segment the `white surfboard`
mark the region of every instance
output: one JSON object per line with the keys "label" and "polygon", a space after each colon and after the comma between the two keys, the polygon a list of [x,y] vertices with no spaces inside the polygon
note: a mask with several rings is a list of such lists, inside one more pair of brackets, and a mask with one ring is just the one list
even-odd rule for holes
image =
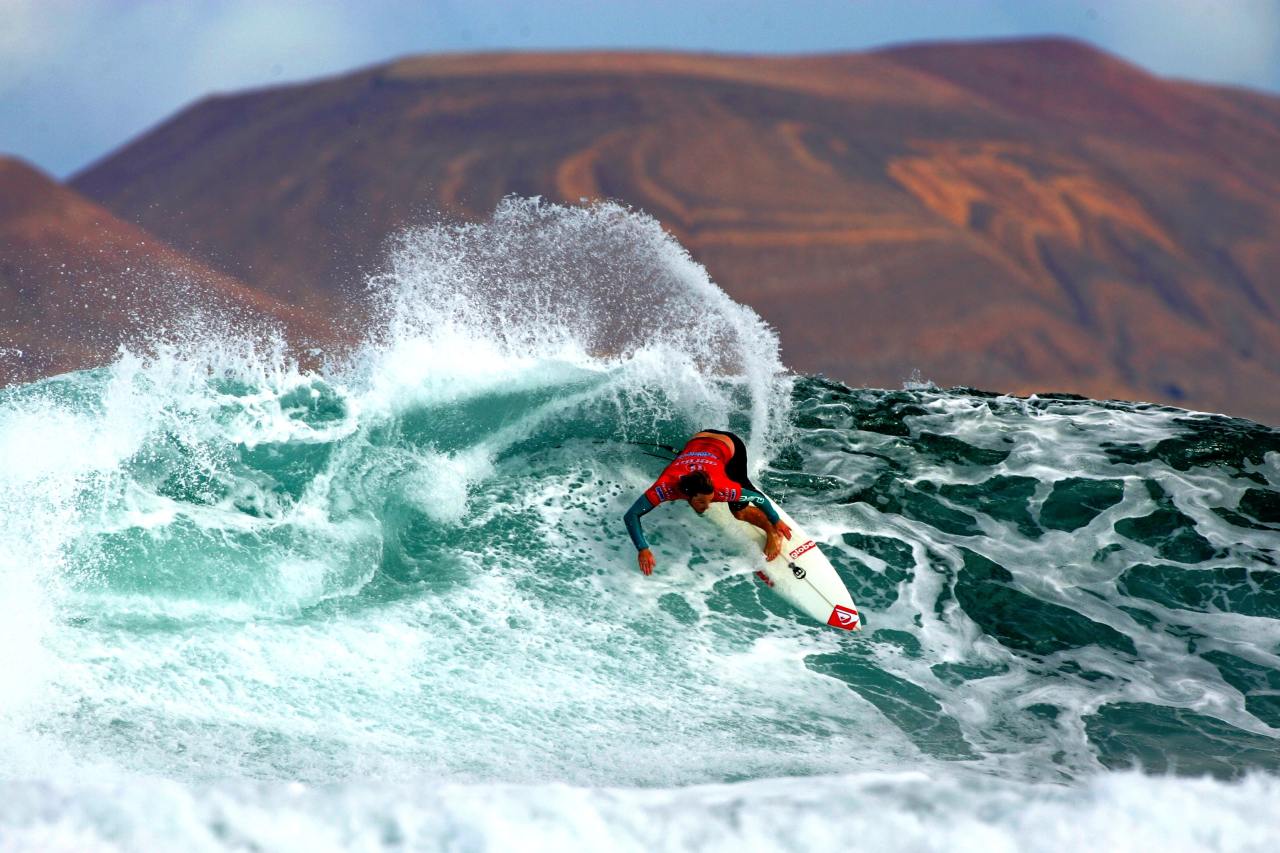
{"label": "white surfboard", "polygon": [[[756,572],[757,576],[786,601],[815,620],[845,630],[859,630],[861,626],[859,614],[847,588],[814,540],[770,497],[780,517],[791,529],[792,535],[789,540],[784,539],[781,553],[773,561],[765,562],[759,557],[762,568]],[[755,526],[735,519],[725,503],[714,503],[705,514],[732,534],[748,538],[754,548],[762,549],[766,540],[764,532]]]}

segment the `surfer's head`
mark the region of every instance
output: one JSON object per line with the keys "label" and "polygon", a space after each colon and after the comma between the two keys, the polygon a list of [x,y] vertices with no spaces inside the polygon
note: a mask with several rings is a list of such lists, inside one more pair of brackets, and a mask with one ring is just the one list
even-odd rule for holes
{"label": "surfer's head", "polygon": [[685,496],[692,508],[699,514],[704,513],[710,505],[714,496],[714,488],[710,477],[705,471],[699,470],[681,476],[677,482],[678,486]]}

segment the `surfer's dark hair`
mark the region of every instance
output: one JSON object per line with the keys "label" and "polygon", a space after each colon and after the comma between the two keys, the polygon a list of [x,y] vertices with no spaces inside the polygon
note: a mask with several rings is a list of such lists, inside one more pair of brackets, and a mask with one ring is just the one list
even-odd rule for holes
{"label": "surfer's dark hair", "polygon": [[685,495],[690,496],[715,493],[711,478],[704,470],[698,470],[686,474],[680,477],[677,482],[678,486]]}

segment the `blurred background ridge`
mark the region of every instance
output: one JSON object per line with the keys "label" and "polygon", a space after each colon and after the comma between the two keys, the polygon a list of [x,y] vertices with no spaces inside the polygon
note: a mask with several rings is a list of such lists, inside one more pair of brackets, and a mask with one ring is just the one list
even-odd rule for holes
{"label": "blurred background ridge", "polygon": [[585,198],[617,198],[660,219],[735,299],[750,304],[779,329],[788,366],[858,384],[895,387],[915,371],[934,382],[1016,392],[1053,391],[1162,402],[1280,422],[1280,406],[1269,393],[1280,368],[1280,305],[1269,273],[1280,259],[1280,99],[1260,93],[1164,80],[1078,41],[1036,40],[911,46],[865,53],[798,58],[622,52],[418,56],[315,82],[206,98],[72,178],[69,188],[225,277],[320,319],[345,314],[365,277],[382,263],[389,234],[437,215],[481,220],[510,192],[573,203]]}

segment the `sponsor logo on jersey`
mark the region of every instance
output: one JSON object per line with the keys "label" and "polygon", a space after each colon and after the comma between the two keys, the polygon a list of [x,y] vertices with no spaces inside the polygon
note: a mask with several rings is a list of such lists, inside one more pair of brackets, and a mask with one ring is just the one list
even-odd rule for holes
{"label": "sponsor logo on jersey", "polygon": [[835,605],[831,615],[828,621],[829,625],[847,630],[854,630],[858,628],[860,619],[856,609],[849,608],[842,605]]}
{"label": "sponsor logo on jersey", "polygon": [[816,547],[814,540],[808,540],[793,550],[789,552],[789,558],[793,560]]}

